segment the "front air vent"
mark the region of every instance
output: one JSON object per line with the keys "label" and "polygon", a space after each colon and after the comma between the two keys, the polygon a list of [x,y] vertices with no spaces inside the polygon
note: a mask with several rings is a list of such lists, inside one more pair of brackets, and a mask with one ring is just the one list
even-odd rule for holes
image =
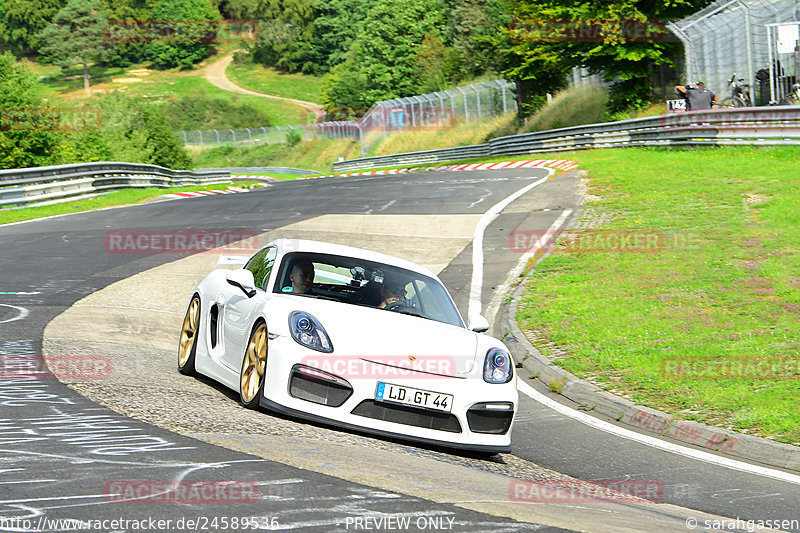
{"label": "front air vent", "polygon": [[314,368],[299,364],[295,364],[291,371],[289,387],[289,392],[291,396],[311,402],[333,407],[339,407],[352,395],[353,389],[349,382],[337,376]]}
{"label": "front air vent", "polygon": [[218,306],[215,302],[211,307],[210,314],[209,328],[211,347],[212,349],[216,347],[218,339],[218,324],[219,310]]}
{"label": "front air vent", "polygon": [[476,433],[491,434],[504,434],[508,432],[514,416],[514,407],[512,403],[504,402],[475,403],[467,412],[467,420],[471,431]]}
{"label": "front air vent", "polygon": [[356,408],[352,410],[352,414],[370,418],[412,426],[449,432],[458,433],[462,432],[461,426],[456,416],[449,413],[442,413],[372,400],[363,400]]}

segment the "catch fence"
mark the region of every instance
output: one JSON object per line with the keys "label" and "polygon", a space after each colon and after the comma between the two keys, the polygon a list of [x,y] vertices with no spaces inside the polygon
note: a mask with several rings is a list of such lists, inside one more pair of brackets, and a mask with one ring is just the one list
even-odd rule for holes
{"label": "catch fence", "polygon": [[239,129],[218,129],[207,131],[180,131],[175,133],[186,147],[205,148],[223,146],[244,147],[262,144],[293,143],[305,140],[350,138],[360,140],[363,156],[378,142],[394,132],[412,129],[437,129],[449,127],[457,120],[471,121],[506,115],[518,111],[513,84],[504,80],[495,80],[437,92],[377,102],[358,120],[330,121],[301,125],[263,127]]}
{"label": "catch fence", "polygon": [[800,60],[797,27],[799,4],[793,0],[718,0],[706,8],[680,21],[666,25],[683,42],[685,50],[686,83],[692,84],[701,80],[722,99],[730,95],[731,89],[727,82],[733,76],[749,86],[750,98],[755,105],[765,105],[777,103],[790,92],[792,84],[796,82],[797,65]]}

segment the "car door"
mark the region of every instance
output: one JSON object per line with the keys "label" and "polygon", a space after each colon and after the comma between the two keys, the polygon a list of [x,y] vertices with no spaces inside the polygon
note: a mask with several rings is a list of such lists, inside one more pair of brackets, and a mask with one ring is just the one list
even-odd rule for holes
{"label": "car door", "polygon": [[223,291],[222,319],[224,342],[223,364],[234,372],[239,372],[242,359],[254,322],[267,296],[265,289],[270,277],[277,253],[276,246],[268,246],[257,253],[245,264],[245,269],[250,270],[253,274],[256,287],[256,295],[249,297],[239,288],[228,284]]}

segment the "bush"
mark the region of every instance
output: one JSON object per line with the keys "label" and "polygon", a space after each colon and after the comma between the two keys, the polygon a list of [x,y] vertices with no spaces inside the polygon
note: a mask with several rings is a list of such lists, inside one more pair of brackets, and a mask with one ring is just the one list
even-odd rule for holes
{"label": "bush", "polygon": [[256,128],[270,126],[272,122],[271,117],[263,110],[241,100],[238,95],[233,94],[230,98],[212,96],[202,89],[191,95],[167,101],[164,105],[166,115],[172,118],[174,130],[195,130]]}
{"label": "bush", "polygon": [[103,98],[96,107],[101,111],[102,125],[99,130],[70,132],[64,135],[62,141],[55,154],[58,163],[86,162],[91,161],[119,161],[154,164],[175,169],[188,168],[191,164],[191,159],[175,137],[163,107],[158,104],[144,102],[126,97],[119,93],[111,93]]}
{"label": "bush", "polygon": [[293,129],[290,129],[286,137],[286,141],[289,146],[294,146],[298,144],[302,141],[303,137],[303,130],[299,129]]}
{"label": "bush", "polygon": [[633,78],[628,80],[618,81],[612,85],[609,92],[608,111],[611,113],[628,112],[637,110],[648,106],[650,102],[650,96],[652,92],[652,88],[649,82],[646,78]]}
{"label": "bush", "polygon": [[[175,24],[176,33],[183,29],[191,28],[201,21],[217,21],[221,18],[218,10],[206,0],[156,0],[151,13],[151,19],[155,21],[168,21]],[[210,54],[212,44],[198,41],[166,40],[152,42],[148,47],[148,56],[158,68],[187,68],[204,59]]]}
{"label": "bush", "polygon": [[57,132],[37,128],[30,122],[34,114],[46,104],[36,93],[36,79],[28,69],[15,63],[15,58],[8,52],[0,53],[0,168],[18,168],[47,165],[51,162],[51,153],[58,142]]}

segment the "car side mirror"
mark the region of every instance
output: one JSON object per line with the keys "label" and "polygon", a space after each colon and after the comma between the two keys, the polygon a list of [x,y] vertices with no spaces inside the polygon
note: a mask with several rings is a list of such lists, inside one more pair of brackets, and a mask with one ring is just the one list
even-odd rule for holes
{"label": "car side mirror", "polygon": [[476,314],[469,317],[469,324],[468,328],[473,331],[478,332],[483,332],[487,331],[490,327],[488,320],[484,316],[479,314]]}
{"label": "car side mirror", "polygon": [[227,274],[226,279],[228,283],[242,290],[249,299],[256,294],[256,288],[253,274],[250,270],[244,269],[232,270]]}

